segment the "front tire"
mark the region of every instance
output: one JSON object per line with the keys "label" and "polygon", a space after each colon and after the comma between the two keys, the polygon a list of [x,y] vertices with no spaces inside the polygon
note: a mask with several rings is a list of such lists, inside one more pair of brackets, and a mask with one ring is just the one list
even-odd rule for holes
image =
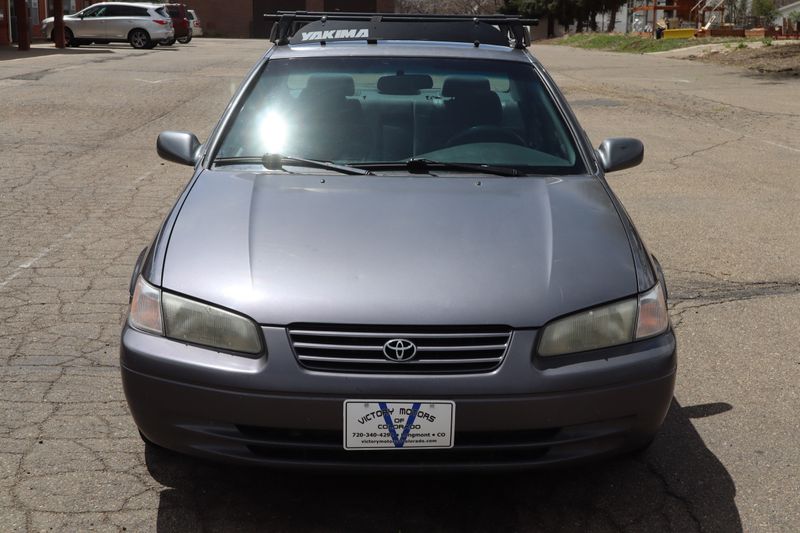
{"label": "front tire", "polygon": [[161,40],[158,44],[162,46],[171,46],[176,42],[176,38],[168,38],[170,39],[165,39]]}
{"label": "front tire", "polygon": [[183,44],[187,44],[192,40],[192,36],[190,35],[188,36],[182,37],[176,40],[180,43]]}
{"label": "front tire", "polygon": [[135,49],[146,49],[151,48],[156,45],[150,46],[152,41],[147,31],[140,29],[135,29],[130,32],[128,40],[130,45]]}
{"label": "front tire", "polygon": [[[69,28],[65,27],[64,30],[64,35],[65,47],[78,47],[80,43],[76,40],[73,33]],[[54,35],[52,40],[55,41]]]}

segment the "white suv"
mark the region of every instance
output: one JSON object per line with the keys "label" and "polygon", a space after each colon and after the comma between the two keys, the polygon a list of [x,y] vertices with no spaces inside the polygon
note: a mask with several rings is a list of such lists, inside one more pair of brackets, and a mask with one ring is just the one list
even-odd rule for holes
{"label": "white suv", "polygon": [[[174,32],[171,19],[163,5],[112,2],[95,4],[75,14],[64,16],[66,45],[75,47],[81,44],[119,42],[129,42],[133,48],[148,49],[155,47],[160,40],[173,38]],[[42,22],[42,32],[45,38],[54,40],[54,17],[49,17]]]}
{"label": "white suv", "polygon": [[203,36],[203,31],[201,22],[195,10],[191,9],[188,9],[187,12],[190,23],[191,29],[191,33],[192,37],[199,37]]}

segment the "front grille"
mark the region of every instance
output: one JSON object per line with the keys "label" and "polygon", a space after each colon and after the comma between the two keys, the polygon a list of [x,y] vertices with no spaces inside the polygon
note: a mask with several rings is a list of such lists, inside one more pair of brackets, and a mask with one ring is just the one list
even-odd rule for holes
{"label": "front grille", "polygon": [[[309,369],[336,372],[415,373],[462,373],[491,371],[501,364],[511,338],[511,328],[504,326],[459,327],[447,327],[339,326],[298,324],[289,327],[289,335],[296,356],[301,365]],[[399,339],[412,342],[416,348],[416,353],[409,361],[391,361],[384,353],[384,346],[387,342]]]}

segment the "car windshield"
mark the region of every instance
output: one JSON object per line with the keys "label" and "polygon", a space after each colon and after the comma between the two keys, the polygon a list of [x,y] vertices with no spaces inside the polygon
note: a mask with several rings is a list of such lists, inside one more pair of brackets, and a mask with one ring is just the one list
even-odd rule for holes
{"label": "car windshield", "polygon": [[299,58],[270,60],[236,111],[235,118],[223,137],[216,160],[258,158],[267,153],[353,165],[401,164],[410,160],[422,159],[443,163],[468,163],[512,167],[528,174],[577,174],[585,171],[573,138],[539,75],[530,64],[501,61],[394,57],[337,57],[334,61],[329,58]]}

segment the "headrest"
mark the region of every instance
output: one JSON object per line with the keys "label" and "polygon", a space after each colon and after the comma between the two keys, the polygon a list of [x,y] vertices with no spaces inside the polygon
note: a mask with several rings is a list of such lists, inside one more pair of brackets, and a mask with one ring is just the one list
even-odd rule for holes
{"label": "headrest", "polygon": [[489,79],[484,78],[451,77],[444,80],[442,91],[442,96],[447,97],[469,96],[482,93],[486,93],[490,91]]}
{"label": "headrest", "polygon": [[383,94],[404,95],[414,95],[419,94],[421,89],[429,89],[433,87],[433,81],[431,75],[415,74],[400,74],[380,77],[377,84],[378,91]]}
{"label": "headrest", "polygon": [[352,77],[345,75],[313,75],[308,78],[306,88],[302,91],[307,94],[311,93],[322,96],[343,98],[347,96],[351,96],[355,94],[355,85]]}

